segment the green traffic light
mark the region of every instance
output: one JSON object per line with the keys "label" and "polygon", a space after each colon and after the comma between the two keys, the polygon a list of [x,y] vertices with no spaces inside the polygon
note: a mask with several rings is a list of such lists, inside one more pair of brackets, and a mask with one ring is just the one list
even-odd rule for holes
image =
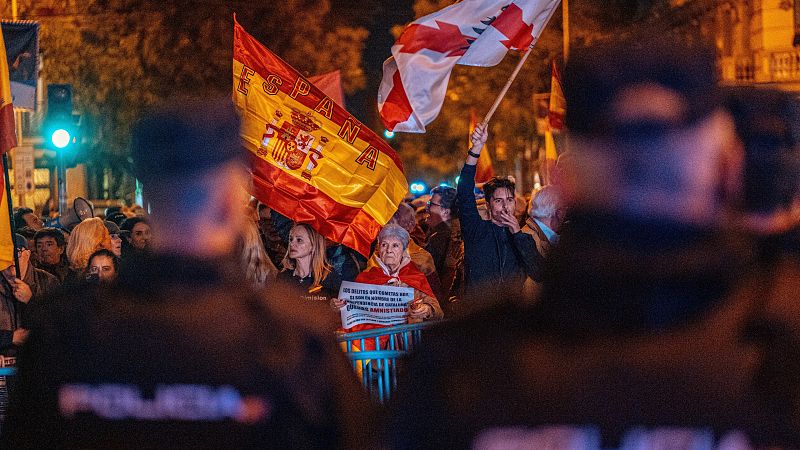
{"label": "green traffic light", "polygon": [[54,146],[59,149],[63,149],[69,145],[71,140],[71,134],[65,129],[61,128],[54,131],[51,136],[51,141]]}

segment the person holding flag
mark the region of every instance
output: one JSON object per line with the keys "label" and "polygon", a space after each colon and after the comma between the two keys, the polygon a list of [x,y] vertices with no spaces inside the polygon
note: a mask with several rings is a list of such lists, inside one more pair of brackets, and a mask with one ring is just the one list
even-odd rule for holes
{"label": "person holding flag", "polygon": [[[2,172],[0,180],[0,270],[13,274],[5,284],[2,304],[0,306],[0,367],[13,367],[16,363],[13,346],[24,341],[25,333],[19,325],[19,313],[20,305],[30,300],[29,287],[15,276],[20,272],[14,244],[14,232],[11,221],[12,209],[10,202],[10,193],[7,152],[17,145],[16,132],[5,43],[1,32],[0,35],[0,149]],[[0,377],[0,420],[4,414],[8,397],[6,377]]]}
{"label": "person holding flag", "polygon": [[531,276],[536,282],[540,280],[542,258],[531,235],[521,232],[520,225],[514,214],[515,208],[515,183],[507,178],[495,177],[484,184],[484,189],[489,220],[483,220],[479,214],[474,193],[476,168],[488,135],[487,124],[481,123],[475,127],[472,137],[472,144],[461,172],[457,190],[457,198],[465,255],[465,306],[469,309],[479,306],[478,301],[484,304],[503,300],[510,295],[521,292],[527,276]]}

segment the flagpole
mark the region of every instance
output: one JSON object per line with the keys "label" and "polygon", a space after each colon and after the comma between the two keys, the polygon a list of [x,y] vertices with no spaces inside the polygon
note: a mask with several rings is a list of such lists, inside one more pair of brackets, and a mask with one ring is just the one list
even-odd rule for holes
{"label": "flagpole", "polygon": [[9,171],[9,160],[7,152],[3,154],[2,164],[3,164],[4,177],[10,227],[11,238],[12,246],[14,247],[13,252],[14,263],[17,277],[21,279],[21,274],[18,254],[16,249],[15,240],[15,236],[16,232],[13,214],[13,208],[11,199],[11,195]]}
{"label": "flagpole", "polygon": [[512,84],[531,52],[535,44],[536,40],[534,40],[529,46],[527,51],[523,55],[503,88],[490,109],[483,119],[482,124],[488,124],[488,123]]}
{"label": "flagpole", "polygon": [[570,37],[569,26],[569,8],[568,6],[569,0],[562,0],[562,20],[563,42],[563,59],[565,64],[569,56],[569,41]]}
{"label": "flagpole", "polygon": [[[498,96],[489,111],[486,115],[481,123],[485,126],[489,122],[511,85],[521,69],[536,43],[539,38],[534,38],[527,50],[522,57],[515,68],[503,89]],[[549,21],[556,9],[557,8],[552,8],[549,12],[547,19],[542,23],[546,24]]]}

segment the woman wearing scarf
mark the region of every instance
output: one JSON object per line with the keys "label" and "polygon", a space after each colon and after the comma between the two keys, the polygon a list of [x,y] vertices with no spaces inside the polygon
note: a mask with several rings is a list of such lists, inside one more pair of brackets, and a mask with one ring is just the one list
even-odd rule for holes
{"label": "woman wearing scarf", "polygon": [[[414,288],[414,300],[411,304],[409,310],[408,323],[416,323],[428,320],[437,320],[443,318],[443,312],[425,276],[412,261],[407,251],[410,238],[409,233],[399,225],[389,224],[382,229],[378,236],[378,244],[376,253],[370,261],[366,270],[358,275],[355,281],[361,283],[380,285],[387,285]],[[371,324],[360,324],[342,331],[351,332],[383,327],[383,325]],[[331,306],[337,311],[346,305],[346,301],[335,298],[331,300]]]}

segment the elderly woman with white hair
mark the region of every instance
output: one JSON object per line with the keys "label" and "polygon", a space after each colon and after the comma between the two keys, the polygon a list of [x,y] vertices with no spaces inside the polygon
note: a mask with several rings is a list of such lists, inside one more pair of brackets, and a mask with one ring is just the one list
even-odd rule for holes
{"label": "elderly woman with white hair", "polygon": [[[407,287],[414,288],[414,300],[411,304],[409,310],[408,323],[415,323],[427,320],[435,320],[443,318],[443,312],[425,276],[411,260],[407,250],[410,239],[409,233],[399,225],[389,224],[382,229],[378,236],[378,247],[366,270],[358,275],[355,281],[361,283]],[[349,332],[381,327],[383,325],[363,324],[344,330]],[[336,311],[345,306],[346,302],[335,297],[331,301],[331,305]]]}

